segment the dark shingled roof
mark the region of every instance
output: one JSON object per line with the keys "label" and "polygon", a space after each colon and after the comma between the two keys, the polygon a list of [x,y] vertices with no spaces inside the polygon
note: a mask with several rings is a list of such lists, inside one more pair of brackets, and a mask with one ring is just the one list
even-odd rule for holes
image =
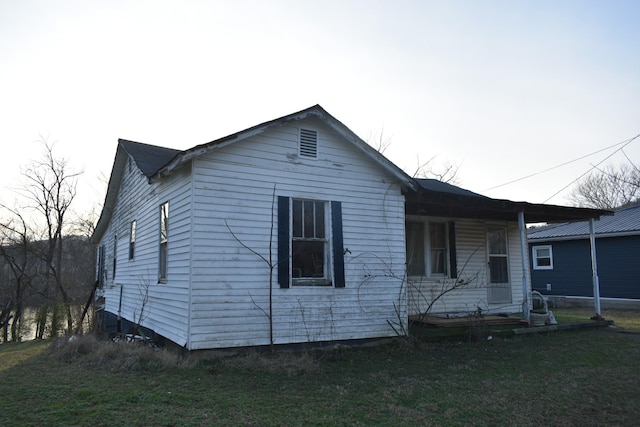
{"label": "dark shingled roof", "polygon": [[523,212],[527,223],[581,221],[591,218],[598,218],[603,215],[611,214],[612,212],[604,210],[529,203],[490,198],[459,187],[432,179],[415,179],[419,186],[418,191],[409,191],[405,193],[406,204],[405,208],[408,215],[421,215],[439,217],[518,221],[518,212]]}
{"label": "dark shingled roof", "polygon": [[136,164],[147,178],[151,177],[161,168],[175,158],[179,154],[183,152],[181,150],[171,149],[132,141],[119,139],[119,143],[134,160]]}
{"label": "dark shingled roof", "polygon": [[428,179],[418,178],[416,180],[422,189],[441,193],[445,193],[466,196],[485,198],[486,199],[487,197],[462,188],[453,185],[445,182],[433,179]]}

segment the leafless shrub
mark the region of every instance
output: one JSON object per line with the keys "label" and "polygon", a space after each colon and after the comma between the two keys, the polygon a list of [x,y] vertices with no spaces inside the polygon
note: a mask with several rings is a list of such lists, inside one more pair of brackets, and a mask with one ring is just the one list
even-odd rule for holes
{"label": "leafless shrub", "polygon": [[84,335],[61,338],[53,342],[48,352],[48,357],[52,359],[93,368],[104,369],[121,372],[129,372],[150,369],[158,370],[172,368],[189,368],[193,363],[190,359],[164,349],[154,348],[135,342],[115,342],[111,340],[102,340],[92,335]]}

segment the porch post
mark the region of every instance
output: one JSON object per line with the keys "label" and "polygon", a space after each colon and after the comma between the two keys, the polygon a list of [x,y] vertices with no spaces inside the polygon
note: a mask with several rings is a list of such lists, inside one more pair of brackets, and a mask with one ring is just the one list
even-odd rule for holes
{"label": "porch post", "polygon": [[589,222],[590,236],[591,258],[592,271],[593,293],[595,313],[595,317],[600,320],[601,316],[600,296],[599,279],[597,269],[597,262],[596,249],[594,220],[592,217]]}
{"label": "porch post", "polygon": [[530,310],[529,293],[530,293],[527,275],[528,268],[527,259],[527,248],[526,229],[524,215],[524,211],[518,211],[518,219],[520,235],[521,252],[522,270],[522,279],[523,303],[524,320],[529,322],[530,314]]}

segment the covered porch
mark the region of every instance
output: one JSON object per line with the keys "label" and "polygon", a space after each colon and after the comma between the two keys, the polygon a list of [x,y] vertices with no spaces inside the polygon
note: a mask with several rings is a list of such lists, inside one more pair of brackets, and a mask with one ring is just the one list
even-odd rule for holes
{"label": "covered porch", "polygon": [[[522,202],[490,198],[441,181],[429,179],[417,179],[417,190],[405,193],[405,212],[407,219],[407,269],[410,287],[412,283],[419,283],[419,293],[423,293],[427,283],[440,288],[439,292],[450,295],[431,296],[439,305],[437,312],[447,311],[447,305],[440,303],[453,295],[458,295],[458,300],[463,301],[466,285],[468,295],[473,295],[466,303],[468,307],[467,314],[482,308],[476,304],[478,291],[469,290],[469,283],[474,280],[477,287],[485,280],[489,299],[494,298],[497,302],[510,300],[510,312],[522,312],[522,320],[528,323],[531,307],[531,289],[526,225],[538,223],[554,223],[589,220],[593,221],[613,212],[604,210]],[[416,257],[412,242],[413,222],[434,218],[447,225],[439,231],[425,231],[425,240],[432,239],[431,245],[437,246],[433,236],[444,233],[448,233],[448,239],[437,248],[430,250],[426,242],[424,252]],[[486,234],[480,242],[480,232],[474,236],[473,248],[467,235],[472,228],[472,224],[490,229],[499,223],[507,225],[506,236]],[[424,319],[433,314],[434,302],[415,304],[415,309],[409,309],[410,319],[417,316]],[[599,295],[595,291],[598,287],[595,239],[592,239],[592,262],[594,273],[594,295]],[[493,283],[500,280],[509,282],[509,288],[501,288]],[[600,317],[599,297],[594,300],[595,315]],[[426,265],[415,266],[413,260],[424,256]],[[464,305],[459,302],[454,310],[465,317],[460,308]],[[504,238],[505,243],[493,244],[495,238]],[[419,282],[415,280],[417,275],[422,276],[421,268],[426,272]],[[454,289],[450,291],[442,286],[446,282]],[[410,306],[412,301],[411,289],[409,289]],[[505,247],[497,251],[492,247]],[[498,317],[495,322],[506,320]],[[500,279],[509,276],[511,280]],[[451,319],[444,323],[454,323]],[[500,252],[505,252],[502,259]],[[520,309],[514,311],[516,305]]]}

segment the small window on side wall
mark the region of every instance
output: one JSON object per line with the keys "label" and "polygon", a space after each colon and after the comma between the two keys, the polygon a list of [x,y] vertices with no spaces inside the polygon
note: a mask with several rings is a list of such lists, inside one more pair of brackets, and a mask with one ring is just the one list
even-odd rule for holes
{"label": "small window on side wall", "polygon": [[130,230],[129,251],[129,260],[135,259],[134,258],[135,253],[136,231],[136,220],[133,220],[130,224]]}
{"label": "small window on side wall", "polygon": [[167,202],[160,206],[160,219],[159,260],[158,281],[161,283],[166,283],[168,270],[168,232],[169,210],[169,203]]}
{"label": "small window on side wall", "polygon": [[553,262],[552,245],[543,245],[541,246],[532,246],[532,252],[533,266],[534,270],[553,270]]}

